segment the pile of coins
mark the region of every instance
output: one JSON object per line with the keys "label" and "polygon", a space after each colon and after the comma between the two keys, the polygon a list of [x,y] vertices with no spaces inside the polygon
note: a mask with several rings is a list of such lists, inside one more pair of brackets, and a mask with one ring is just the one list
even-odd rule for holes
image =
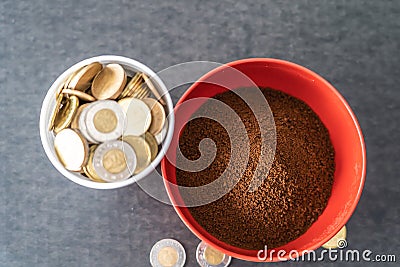
{"label": "pile of coins", "polygon": [[157,156],[159,148],[167,133],[168,125],[164,107],[165,103],[155,87],[145,73],[136,72],[131,78],[120,64],[110,64],[104,65],[98,62],[94,62],[80,68],[66,78],[56,93],[56,104],[52,114],[49,129],[55,133],[54,147],[59,160],[67,170],[81,173],[96,182],[113,182],[125,180],[143,171]]}

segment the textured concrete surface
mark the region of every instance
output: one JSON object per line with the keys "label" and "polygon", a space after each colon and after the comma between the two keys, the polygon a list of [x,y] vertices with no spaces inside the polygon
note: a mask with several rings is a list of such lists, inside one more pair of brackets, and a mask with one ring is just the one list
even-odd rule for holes
{"label": "textured concrete surface", "polygon": [[[400,77],[399,59],[400,43],[400,1],[305,1],[250,1],[249,5],[242,1],[138,1],[52,0],[21,1],[1,0],[0,5],[0,115],[0,167],[0,266],[149,266],[148,255],[151,246],[159,239],[169,237],[179,239],[185,247],[188,257],[186,266],[196,266],[194,252],[199,240],[188,231],[170,206],[157,202],[146,194],[136,185],[117,190],[99,191],[83,188],[62,177],[51,165],[43,151],[39,136],[38,125],[41,103],[51,83],[69,66],[85,58],[102,54],[117,54],[137,59],[157,71],[177,63],[194,60],[209,60],[223,63],[242,58],[255,57],[274,57],[293,61],[314,70],[332,83],[345,97],[357,115],[365,136],[368,158],[367,180],[359,205],[348,223],[349,247],[356,249],[369,249],[376,253],[397,254],[397,265],[400,260],[399,165]],[[271,266],[234,260],[231,266]],[[181,91],[176,91],[173,95],[175,101],[180,97]],[[323,262],[321,266],[331,266],[335,263]],[[336,262],[337,265],[353,264]],[[313,263],[305,262],[302,267]]]}

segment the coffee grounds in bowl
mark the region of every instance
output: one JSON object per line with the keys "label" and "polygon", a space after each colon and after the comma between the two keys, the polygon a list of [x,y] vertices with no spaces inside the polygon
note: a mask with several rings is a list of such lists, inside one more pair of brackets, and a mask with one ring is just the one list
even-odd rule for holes
{"label": "coffee grounds in bowl", "polygon": [[[266,245],[270,248],[274,248],[284,245],[302,235],[317,219],[325,208],[331,193],[335,168],[334,151],[327,129],[310,107],[301,100],[279,91],[270,89],[261,89],[271,108],[276,126],[276,135],[277,139],[275,157],[268,175],[260,187],[254,192],[248,192],[249,185],[260,159],[261,133],[265,129],[260,129],[255,117],[249,108],[241,98],[231,91],[216,95],[214,98],[228,105],[238,114],[245,126],[250,142],[250,156],[245,172],[233,189],[221,198],[211,203],[201,206],[189,208],[191,215],[205,230],[219,240],[236,247],[253,250],[261,250]],[[189,172],[177,169],[176,176],[178,185],[191,187],[205,185],[218,178],[223,173],[229,162],[231,147],[227,131],[216,121],[206,118],[196,118],[187,123],[179,139],[179,144],[182,154],[191,161],[200,158],[198,147],[200,140],[207,138],[212,139],[215,143],[217,150],[215,159],[210,166],[200,172]]]}

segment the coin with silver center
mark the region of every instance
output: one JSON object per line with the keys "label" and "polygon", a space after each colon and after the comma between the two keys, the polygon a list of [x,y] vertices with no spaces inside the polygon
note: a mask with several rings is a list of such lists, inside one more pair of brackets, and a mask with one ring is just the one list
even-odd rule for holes
{"label": "coin with silver center", "polygon": [[177,241],[173,239],[164,239],[157,242],[152,248],[150,254],[150,262],[152,267],[183,267],[185,263],[186,259],[186,254],[184,249],[182,245]]}
{"label": "coin with silver center", "polygon": [[100,144],[96,149],[94,153],[93,160],[93,166],[95,171],[99,176],[103,180],[109,182],[115,182],[125,180],[129,178],[132,174],[136,167],[136,161],[137,163],[136,155],[133,148],[127,143],[123,141],[117,140],[113,140],[115,141],[110,141]]}
{"label": "coin with silver center", "polygon": [[122,108],[117,102],[110,100],[103,100],[101,101],[97,101],[92,105],[88,107],[88,109],[85,120],[88,134],[95,140],[99,142],[103,142],[111,140],[115,140],[119,138],[122,134],[126,125],[125,120],[125,116],[124,112]]}
{"label": "coin with silver center", "polygon": [[149,129],[152,119],[150,110],[146,104],[141,100],[134,98],[124,98],[120,100],[119,99],[118,103],[124,111],[126,116],[126,126],[123,135],[129,135],[140,136],[146,132]]}

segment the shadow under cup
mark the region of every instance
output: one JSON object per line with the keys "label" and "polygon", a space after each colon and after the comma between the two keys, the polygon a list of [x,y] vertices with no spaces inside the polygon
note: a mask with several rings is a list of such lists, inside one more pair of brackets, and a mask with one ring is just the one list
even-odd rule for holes
{"label": "shadow under cup", "polygon": [[[211,98],[217,94],[243,87],[255,86],[236,76],[235,72],[240,71],[259,87],[268,87],[281,91],[297,98],[307,103],[320,118],[328,130],[335,152],[335,162],[336,166],[331,196],[325,209],[316,222],[300,237],[278,248],[274,248],[275,252],[270,251],[265,261],[278,261],[289,259],[289,253],[295,249],[300,256],[307,250],[315,250],[334,236],[346,223],[354,211],[360,197],[365,179],[366,165],[366,157],[365,146],[361,130],[355,116],[347,103],[334,87],[317,74],[301,66],[287,61],[264,58],[238,60],[217,68],[207,74],[194,83],[178,102],[175,108],[176,118],[174,136],[166,156],[162,162],[162,172],[165,179],[164,183],[170,199],[177,213],[189,229],[199,238],[208,244],[228,255],[245,260],[257,262],[261,261],[257,256],[258,251],[239,248],[220,241],[207,232],[194,220],[181,197],[178,190],[172,184],[176,184],[176,168],[172,161],[176,160],[176,152],[179,136],[176,130],[182,128],[199,106],[193,105],[190,111],[185,107],[185,115],[179,114],[179,105],[188,100],[199,98]],[[286,253],[278,256],[280,249]],[[220,80],[224,87],[216,85]]]}

